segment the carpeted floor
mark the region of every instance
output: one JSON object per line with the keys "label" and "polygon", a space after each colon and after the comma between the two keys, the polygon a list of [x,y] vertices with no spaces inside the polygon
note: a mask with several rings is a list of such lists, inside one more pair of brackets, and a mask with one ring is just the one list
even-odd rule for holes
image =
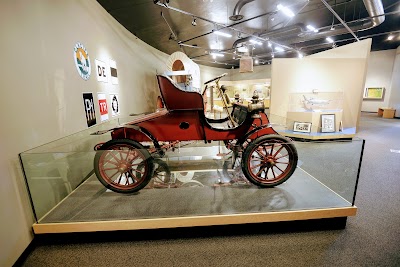
{"label": "carpeted floor", "polygon": [[366,140],[364,155],[355,205],[359,208],[357,216],[348,218],[346,228],[337,230],[323,230],[324,222],[319,220],[321,228],[314,224],[313,227],[283,223],[191,228],[160,230],[128,231],[109,233],[71,234],[44,236],[37,236],[26,259],[19,261],[17,265],[28,266],[354,266],[400,266],[400,120],[378,118],[375,113],[364,113],[361,119],[359,132],[357,136]]}

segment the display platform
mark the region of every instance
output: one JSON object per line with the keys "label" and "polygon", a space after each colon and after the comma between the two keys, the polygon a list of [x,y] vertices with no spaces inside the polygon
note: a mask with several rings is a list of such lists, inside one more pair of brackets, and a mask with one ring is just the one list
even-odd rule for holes
{"label": "display platform", "polygon": [[358,139],[343,141],[294,142],[299,158],[297,167],[293,175],[284,183],[273,188],[260,188],[248,182],[242,174],[240,164],[232,169],[230,164],[229,152],[219,141],[206,144],[202,142],[184,143],[174,151],[169,152],[163,160],[168,166],[169,179],[161,181],[156,177],[143,189],[136,193],[130,194],[116,193],[106,189],[98,180],[93,171],[93,162],[96,152],[87,150],[107,136],[89,136],[82,138],[84,134],[80,133],[76,141],[71,135],[67,140],[62,140],[20,154],[36,220],[33,229],[35,234],[165,228],[214,225],[290,221],[329,218],[342,218],[355,215],[357,209],[354,204],[364,140]]}
{"label": "display platform", "polygon": [[[232,178],[222,175],[222,170],[196,171],[189,174],[196,183],[188,184],[182,184],[176,188],[149,188],[132,195],[124,195],[107,190],[98,181],[96,177],[92,176],[45,216],[33,227],[35,233],[49,233],[85,231],[126,230],[137,229],[226,224],[233,224],[247,222],[264,222],[339,217],[356,215],[356,207],[303,170],[299,167],[294,176],[281,186],[274,188],[261,189],[243,181],[236,183],[222,183]],[[173,176],[188,174],[188,172],[175,172]]]}

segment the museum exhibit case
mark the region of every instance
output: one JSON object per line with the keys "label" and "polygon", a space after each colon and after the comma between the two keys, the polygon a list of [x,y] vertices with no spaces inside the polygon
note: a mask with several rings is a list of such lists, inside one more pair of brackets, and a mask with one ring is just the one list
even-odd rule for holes
{"label": "museum exhibit case", "polygon": [[[298,159],[296,169],[290,178],[280,185],[270,188],[262,188],[249,182],[243,174],[239,158],[234,159],[224,142],[185,141],[177,143],[161,158],[153,159],[154,166],[149,183],[140,191],[129,194],[118,193],[110,190],[100,182],[94,170],[95,156],[106,151],[93,151],[96,145],[110,140],[110,134],[92,135],[96,132],[122,125],[133,118],[127,118],[110,121],[20,154],[21,161],[36,220],[33,228],[35,233],[80,232],[178,227],[280,221],[291,221],[309,219],[346,217],[355,215],[357,209],[354,203],[364,144],[364,140],[356,139],[341,141],[293,142],[297,149]],[[129,184],[132,176],[140,178],[141,168],[134,174],[118,175],[115,180],[122,186]],[[116,161],[129,157],[125,150],[113,150],[110,157]],[[144,154],[146,150],[137,149],[133,154]],[[113,160],[109,160],[108,168],[115,168]]]}
{"label": "museum exhibit case", "polygon": [[343,92],[322,92],[315,91],[311,92],[301,92],[289,93],[289,101],[287,114],[285,119],[286,121],[285,126],[284,135],[292,137],[315,139],[346,138],[352,138],[354,135],[354,129],[350,127],[345,129],[343,126]]}

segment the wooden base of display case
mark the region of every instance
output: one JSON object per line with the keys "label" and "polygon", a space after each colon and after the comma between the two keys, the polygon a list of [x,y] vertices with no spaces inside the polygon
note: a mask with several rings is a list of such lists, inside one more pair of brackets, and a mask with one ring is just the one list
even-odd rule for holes
{"label": "wooden base of display case", "polygon": [[155,229],[184,227],[205,226],[240,224],[270,222],[275,222],[305,220],[329,218],[334,218],[352,216],[356,215],[357,207],[352,206],[350,207],[321,209],[312,210],[290,211],[259,213],[238,214],[226,215],[198,216],[171,218],[141,219],[137,220],[123,220],[107,221],[85,222],[61,223],[34,223],[33,230],[35,234],[61,233],[84,232],[112,231],[121,230]]}

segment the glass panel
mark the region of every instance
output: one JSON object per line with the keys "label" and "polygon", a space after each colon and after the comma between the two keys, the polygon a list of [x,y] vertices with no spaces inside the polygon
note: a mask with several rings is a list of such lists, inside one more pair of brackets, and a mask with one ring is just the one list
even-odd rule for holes
{"label": "glass panel", "polygon": [[[249,182],[242,171],[243,166],[249,166],[255,170],[260,170],[252,163],[241,163],[240,157],[233,166],[232,152],[226,149],[222,142],[213,142],[209,144],[202,142],[181,142],[174,151],[170,150],[163,158],[150,158],[147,150],[130,151],[117,147],[110,151],[92,151],[96,142],[103,142],[110,139],[109,133],[98,136],[90,135],[75,141],[66,142],[62,141],[62,145],[48,145],[50,152],[45,152],[43,146],[40,153],[34,150],[22,153],[21,157],[34,209],[40,223],[92,221],[211,215],[318,209],[352,206],[358,177],[359,163],[364,141],[360,139],[345,141],[315,142],[294,142],[299,158],[296,170],[286,182],[273,188],[261,188]],[[93,167],[100,166],[97,172],[103,179],[103,184],[114,182],[116,187],[122,190],[146,177],[148,163],[155,169],[147,186],[137,192],[126,194],[114,192],[102,185],[96,175]],[[138,155],[143,155],[143,163],[138,162]],[[71,152],[70,148],[80,148]],[[258,159],[248,157],[253,161]],[[274,175],[280,175],[278,170]]]}

